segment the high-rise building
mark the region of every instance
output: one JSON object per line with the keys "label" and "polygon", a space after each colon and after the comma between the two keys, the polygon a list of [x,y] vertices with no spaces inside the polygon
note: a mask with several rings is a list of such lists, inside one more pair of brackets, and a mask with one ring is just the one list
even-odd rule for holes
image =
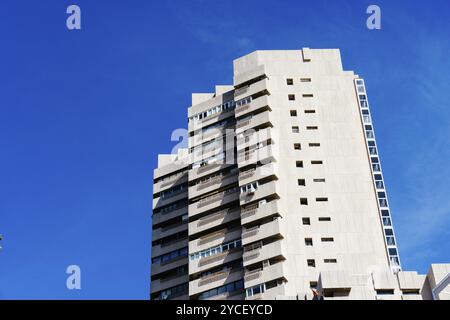
{"label": "high-rise building", "polygon": [[433,266],[428,277],[412,272],[402,272],[392,219],[364,81],[353,71],[343,71],[339,49],[313,50],[306,48],[300,50],[278,51],[257,51],[234,61],[234,86],[217,86],[214,93],[192,94],[192,105],[188,110],[188,149],[180,149],[176,155],[161,155],[154,173],[151,290],[151,299],[310,299],[315,294],[327,299],[432,298],[432,290],[447,278],[441,273],[436,281],[433,270],[450,270],[447,265]]}

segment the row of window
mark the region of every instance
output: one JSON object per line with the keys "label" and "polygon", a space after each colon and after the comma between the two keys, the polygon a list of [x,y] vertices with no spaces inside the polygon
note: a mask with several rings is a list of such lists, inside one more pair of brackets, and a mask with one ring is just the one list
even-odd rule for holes
{"label": "row of window", "polygon": [[[315,202],[327,202],[328,200],[328,198],[324,197],[318,197],[314,199],[317,201]],[[300,198],[300,205],[308,205],[308,199],[306,198]]]}
{"label": "row of window", "polygon": [[[311,225],[311,219],[308,217],[303,217],[302,220],[302,224],[305,225]],[[320,222],[327,222],[331,221],[331,217],[319,217],[318,220]]]}
{"label": "row of window", "polygon": [[187,205],[187,201],[185,200],[181,200],[181,201],[173,203],[170,204],[164,207],[163,207],[153,213],[159,213],[163,215],[167,214],[181,208],[185,208]]}
{"label": "row of window", "polygon": [[236,104],[232,99],[231,101],[225,102],[226,103],[211,108],[207,110],[189,117],[188,122],[193,121],[193,120],[197,121],[226,110],[234,108]]}
{"label": "row of window", "polygon": [[[297,160],[296,163],[296,167],[299,168],[303,168],[304,166],[303,161],[301,160]],[[311,163],[313,165],[319,165],[323,164],[323,161],[319,160],[311,160],[310,164]]]}
{"label": "row of window", "polygon": [[[294,85],[294,79],[292,78],[287,78],[286,80],[286,84],[289,85]],[[300,82],[311,82],[311,78],[300,78]]]}
{"label": "row of window", "polygon": [[[298,113],[297,114],[297,110],[290,110],[290,116],[293,117],[297,117]],[[313,109],[306,109],[308,110],[304,110],[305,115],[306,114],[310,114],[315,113],[315,110]],[[294,126],[293,129],[294,131]],[[298,126],[297,129],[298,131]]]}
{"label": "row of window", "polygon": [[[288,94],[288,100],[291,101],[295,101],[296,99],[296,95],[294,94]],[[302,97],[305,98],[311,98],[315,96],[312,94],[302,94]]]}
{"label": "row of window", "polygon": [[392,223],[388,206],[387,196],[385,191],[385,187],[381,171],[381,167],[377,149],[376,142],[369,110],[369,106],[363,79],[358,79],[355,81],[357,90],[363,124],[365,130],[366,142],[370,158],[372,168],[375,187],[377,191],[376,193],[379,205],[381,217],[381,221],[384,229],[385,239],[388,249],[388,253],[391,265],[396,268],[400,268],[400,264],[395,239],[392,227]]}
{"label": "row of window", "polygon": [[[323,262],[327,264],[335,264],[337,263],[337,259],[331,258],[327,258],[329,259],[324,259]],[[307,259],[307,266],[310,267],[316,267],[316,263],[315,259]]]}
{"label": "row of window", "polygon": [[179,257],[187,256],[188,254],[188,248],[186,247],[179,249],[157,257],[152,258],[152,264],[159,263],[164,263],[175,259]]}
{"label": "row of window", "polygon": [[241,280],[236,281],[204,292],[199,295],[198,300],[202,300],[219,295],[232,292],[243,289],[244,287],[244,282],[241,278]]}
{"label": "row of window", "polygon": [[[313,239],[311,238],[305,238],[304,241],[305,241],[305,245],[308,246],[313,246]],[[334,242],[334,238],[330,237],[322,237],[321,240],[321,242]]]}
{"label": "row of window", "polygon": [[180,296],[188,293],[188,283],[185,283],[162,291],[161,292],[158,296],[153,299],[157,300],[166,300]]}
{"label": "row of window", "polygon": [[161,192],[161,196],[160,194],[161,199],[167,199],[177,195],[181,193],[186,190],[187,190],[187,184],[181,184],[177,186],[175,186],[167,190]]}
{"label": "row of window", "polygon": [[242,245],[241,239],[239,239],[230,242],[213,247],[194,253],[190,255],[190,260],[192,261],[207,257],[236,248],[240,248]]}

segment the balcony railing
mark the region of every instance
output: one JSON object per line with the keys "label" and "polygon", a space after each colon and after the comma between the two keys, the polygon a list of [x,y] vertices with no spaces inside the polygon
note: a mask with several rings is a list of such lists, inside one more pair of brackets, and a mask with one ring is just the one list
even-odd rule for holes
{"label": "balcony railing", "polygon": [[227,232],[227,230],[221,230],[207,235],[198,239],[198,245],[202,245],[209,242],[219,239],[225,236]]}
{"label": "balcony railing", "polygon": [[258,279],[259,278],[262,276],[263,270],[262,268],[258,268],[260,269],[253,270],[249,272],[246,272],[244,276],[244,279],[246,282]]}
{"label": "balcony railing", "polygon": [[202,199],[198,202],[197,208],[201,208],[202,207],[210,204],[221,199],[225,196],[239,192],[239,190],[237,187],[236,189],[232,189],[225,191],[220,192],[216,194],[212,195]]}

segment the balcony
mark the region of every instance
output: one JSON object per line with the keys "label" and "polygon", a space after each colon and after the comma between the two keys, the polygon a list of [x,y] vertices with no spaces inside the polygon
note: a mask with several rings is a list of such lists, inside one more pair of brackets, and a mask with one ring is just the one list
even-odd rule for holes
{"label": "balcony", "polygon": [[266,289],[264,293],[257,294],[249,297],[246,297],[246,300],[275,300],[279,296],[285,296],[285,286],[284,284],[268,289]]}
{"label": "balcony", "polygon": [[187,246],[188,241],[187,237],[185,237],[187,238],[174,240],[170,242],[152,246],[151,257],[156,257],[170,252],[176,250],[180,249]]}
{"label": "balcony", "polygon": [[221,225],[225,224],[232,221],[240,218],[240,209],[238,208],[232,209],[228,208],[223,210],[210,214],[199,219],[195,221],[189,223],[189,233],[191,236],[211,228]]}
{"label": "balcony", "polygon": [[207,131],[201,131],[197,132],[194,136],[190,136],[188,139],[188,143],[189,147],[195,147],[204,143],[208,141],[211,141],[217,138],[221,137],[230,132],[226,130],[231,130],[231,131],[234,135],[234,128],[235,124],[234,122],[230,122],[221,126],[211,127],[212,128],[205,130]]}
{"label": "balcony", "polygon": [[174,210],[166,213],[154,213],[152,217],[152,221],[153,225],[155,225],[166,221],[182,215],[187,214],[188,208],[186,203],[186,206]]}
{"label": "balcony", "polygon": [[153,199],[153,209],[157,209],[164,206],[169,204],[183,199],[188,197],[188,189],[186,188],[165,198],[159,197]]}
{"label": "balcony", "polygon": [[240,238],[242,230],[240,226],[231,230],[225,229],[213,232],[194,240],[189,241],[189,252],[191,253],[200,251],[226,243]]}
{"label": "balcony", "polygon": [[255,99],[244,105],[238,107],[237,106],[235,111],[236,117],[239,117],[247,115],[262,108],[266,107],[270,105],[270,100],[269,96],[265,95]]}
{"label": "balcony", "polygon": [[200,120],[195,120],[189,121],[188,126],[188,131],[191,132],[199,130],[216,122],[222,121],[223,120],[232,116],[234,116],[234,109],[232,108],[206,117]]}
{"label": "balcony", "polygon": [[234,165],[234,163],[230,164],[226,163],[225,159],[222,160],[215,163],[211,163],[197,168],[193,168],[193,169],[189,171],[189,181],[193,181],[194,180],[213,173],[216,172],[220,171],[233,165]]}
{"label": "balcony", "polygon": [[239,199],[239,188],[234,188],[226,191],[219,192],[201,199],[200,200],[189,205],[189,217],[192,217],[196,215],[219,207],[230,203]]}
{"label": "balcony", "polygon": [[244,266],[248,266],[253,264],[276,257],[282,257],[286,258],[287,256],[285,247],[282,241],[276,241],[263,246],[256,247],[249,250],[246,248],[244,248],[243,258],[243,262]]}
{"label": "balcony", "polygon": [[270,81],[266,78],[264,79],[259,81],[252,84],[235,90],[234,97],[234,99],[236,102],[242,99],[264,91],[268,91],[268,81]]}
{"label": "balcony", "polygon": [[152,232],[152,241],[163,238],[188,229],[188,225],[187,222],[183,222],[176,225],[168,225],[170,226],[154,229]]}
{"label": "balcony", "polygon": [[187,183],[188,179],[188,173],[186,172],[182,172],[182,173],[172,176],[162,181],[158,182],[153,185],[153,193],[155,194],[168,189],[172,188],[172,187],[180,184]]}
{"label": "balcony", "polygon": [[238,177],[237,173],[231,172],[225,175],[220,174],[203,181],[201,181],[197,184],[189,188],[189,198],[192,199],[201,195],[211,192],[215,190],[229,185],[238,181]]}
{"label": "balcony", "polygon": [[245,273],[244,278],[245,283],[245,287],[248,288],[255,286],[259,284],[282,278],[286,275],[284,273],[283,262],[280,262],[275,264],[265,267],[261,269],[251,271]]}
{"label": "balcony", "polygon": [[270,124],[271,127],[272,125],[271,120],[270,111],[266,111],[259,114],[255,115],[254,115],[250,118],[241,120],[236,123],[236,134],[238,134],[250,129],[259,127],[263,125],[264,124]]}
{"label": "balcony", "polygon": [[263,204],[257,204],[251,205],[241,210],[241,224],[243,225],[263,219],[272,216],[279,215],[279,213],[277,201],[273,201]]}
{"label": "balcony", "polygon": [[242,248],[237,248],[223,252],[210,256],[203,258],[195,260],[189,260],[189,274],[193,274],[207,270],[211,268],[217,267],[229,262],[231,262],[242,257]]}
{"label": "balcony", "polygon": [[189,282],[189,289],[190,295],[195,295],[200,293],[206,291],[213,289],[217,287],[225,285],[229,283],[237,281],[243,278],[243,272],[242,268],[238,269],[230,269],[214,273],[200,278]]}
{"label": "balcony", "polygon": [[151,293],[152,293],[168,289],[169,288],[186,283],[189,281],[187,273],[183,275],[179,275],[173,276],[169,278],[164,278],[156,280],[151,282]]}
{"label": "balcony", "polygon": [[275,236],[282,238],[282,232],[281,228],[280,219],[276,219],[268,223],[258,226],[251,228],[245,228],[242,233],[242,243],[244,246],[251,243],[267,238]]}
{"label": "balcony", "polygon": [[276,185],[276,181],[273,181],[260,185],[256,188],[254,192],[245,192],[240,194],[240,205],[243,206],[249,203],[249,202],[253,202],[258,200],[263,199],[271,195],[275,195],[277,194]]}
{"label": "balcony", "polygon": [[183,266],[188,264],[188,258],[189,257],[185,256],[183,257],[179,257],[170,261],[162,263],[155,263],[151,265],[151,275],[155,275],[164,272],[171,270],[175,268]]}
{"label": "balcony", "polygon": [[243,152],[245,151],[238,152],[238,156],[237,158],[238,164],[239,169],[248,165],[255,164],[259,161],[263,163],[267,163],[271,161],[275,160],[273,149],[273,145],[268,145],[255,149],[251,150]]}
{"label": "balcony", "polygon": [[273,163],[266,163],[268,164],[247,170],[239,173],[239,184],[240,186],[245,185],[258,180],[269,177],[270,176],[275,175],[275,164]]}

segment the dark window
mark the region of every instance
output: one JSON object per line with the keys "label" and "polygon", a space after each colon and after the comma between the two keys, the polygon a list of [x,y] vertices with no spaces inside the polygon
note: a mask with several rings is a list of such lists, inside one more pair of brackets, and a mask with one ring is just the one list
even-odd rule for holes
{"label": "dark window", "polygon": [[290,78],[286,79],[287,86],[288,85],[293,85],[293,79],[291,78]]}
{"label": "dark window", "polygon": [[290,116],[295,117],[297,116],[297,111],[295,110],[290,110]]}
{"label": "dark window", "polygon": [[301,144],[299,143],[295,143],[294,145],[294,149],[297,150],[301,150]]}
{"label": "dark window", "polygon": [[300,198],[300,204],[303,205],[308,205],[308,203],[307,198]]}
{"label": "dark window", "polygon": [[315,267],[315,260],[313,259],[307,259],[307,265],[310,267]]}
{"label": "dark window", "polygon": [[295,100],[295,95],[293,94],[289,94],[288,96],[288,100],[293,101]]}
{"label": "dark window", "polygon": [[323,161],[319,160],[313,160],[312,159],[311,164],[323,164]]}
{"label": "dark window", "polygon": [[318,220],[321,221],[331,221],[331,217],[319,217]]}
{"label": "dark window", "polygon": [[312,238],[305,238],[305,245],[308,246],[313,246],[313,242]]}
{"label": "dark window", "polygon": [[292,128],[292,132],[295,133],[299,133],[299,127],[297,126],[293,126]]}
{"label": "dark window", "polygon": [[306,182],[305,184],[305,179],[298,179],[298,185],[301,186],[305,186]]}
{"label": "dark window", "polygon": [[310,225],[310,219],[309,217],[305,217],[303,218],[302,219],[302,224],[305,225]]}
{"label": "dark window", "polygon": [[303,161],[296,161],[296,167],[301,168],[303,168]]}
{"label": "dark window", "polygon": [[310,110],[305,110],[304,113],[315,113],[315,110],[309,109]]}

